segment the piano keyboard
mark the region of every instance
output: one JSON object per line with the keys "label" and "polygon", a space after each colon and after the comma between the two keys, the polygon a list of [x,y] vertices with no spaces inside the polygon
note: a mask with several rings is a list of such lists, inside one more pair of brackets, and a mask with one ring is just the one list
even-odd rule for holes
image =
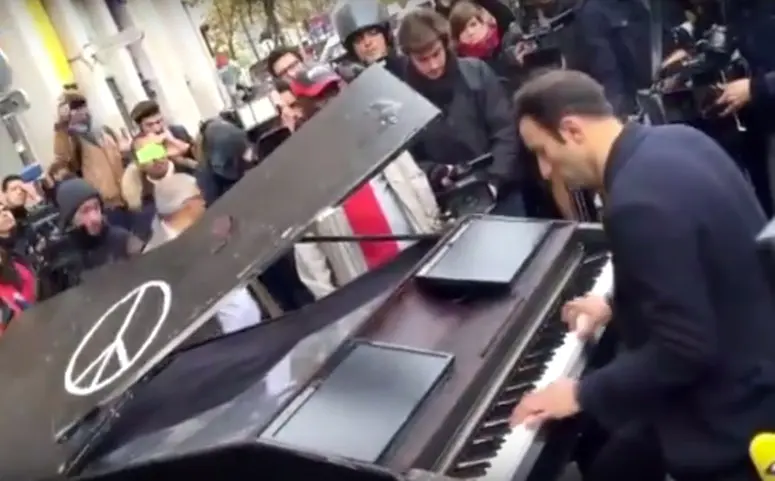
{"label": "piano keyboard", "polygon": [[[510,481],[514,479],[519,470],[521,461],[526,458],[528,451],[533,444],[537,433],[537,429],[530,429],[524,426],[517,426],[511,433],[506,436],[495,457],[491,459],[489,468],[480,479],[499,481]],[[579,339],[575,332],[567,332],[564,337],[562,343],[554,352],[539,380],[533,384],[533,388],[538,389],[544,387],[558,378],[577,375],[583,362],[585,342]],[[592,288],[588,293],[594,295],[607,296],[613,291],[613,266],[609,256],[606,261]],[[601,331],[596,335],[599,339]]]}
{"label": "piano keyboard", "polygon": [[564,303],[576,297],[603,289],[602,284],[612,285],[612,271],[608,254],[585,258],[562,289],[560,294],[549,308],[546,315],[530,337],[525,347],[521,350],[515,363],[502,382],[497,383],[500,387],[488,404],[461,448],[453,450],[457,453],[443,468],[446,474],[454,478],[475,479],[511,480],[524,457],[522,446],[530,446],[535,436],[534,432],[523,432],[523,427],[512,430],[509,424],[510,415],[522,396],[536,387],[542,386],[566,372],[566,367],[583,365],[583,344],[574,333],[569,333],[566,325],[561,318],[561,310]]}

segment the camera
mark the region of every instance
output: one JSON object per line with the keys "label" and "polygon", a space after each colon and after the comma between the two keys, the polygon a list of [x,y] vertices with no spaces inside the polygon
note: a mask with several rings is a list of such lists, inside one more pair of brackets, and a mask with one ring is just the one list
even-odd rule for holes
{"label": "camera", "polygon": [[437,194],[439,204],[445,215],[451,218],[458,218],[466,215],[488,213],[494,206],[496,200],[486,179],[486,169],[492,164],[493,158],[491,153],[487,153],[470,161],[455,166],[453,170],[448,177],[453,183]]}
{"label": "camera", "polygon": [[[658,72],[656,81],[649,90],[639,98],[642,109],[646,110],[653,123],[682,123],[698,124],[733,122],[738,131],[746,130],[736,115],[729,120],[719,118],[720,109],[716,103],[723,90],[718,86],[733,80],[745,77],[747,73],[747,65],[745,61],[734,48],[728,38],[726,26],[714,24],[703,34],[701,38],[685,48],[687,56],[666,66]],[[686,36],[693,32],[684,25],[674,28],[674,36],[681,35],[681,42],[686,42]]]}
{"label": "camera", "polygon": [[524,56],[524,66],[529,69],[547,68],[549,67],[562,68],[564,64],[560,41],[558,33],[573,22],[577,11],[572,7],[553,17],[547,18],[544,22],[531,24],[525,31],[516,20],[509,26],[508,39],[508,45],[527,44],[533,47],[532,51]]}
{"label": "camera", "polygon": [[54,205],[44,204],[28,212],[27,221],[27,231],[28,259],[32,268],[37,274],[40,284],[39,298],[44,299],[53,296],[79,283],[83,269],[82,258],[70,232],[61,228],[60,223],[60,214]]}
{"label": "camera", "polygon": [[286,140],[291,136],[292,132],[288,128],[281,126],[273,129],[261,135],[256,143],[256,147],[259,160],[259,163],[270,155]]}

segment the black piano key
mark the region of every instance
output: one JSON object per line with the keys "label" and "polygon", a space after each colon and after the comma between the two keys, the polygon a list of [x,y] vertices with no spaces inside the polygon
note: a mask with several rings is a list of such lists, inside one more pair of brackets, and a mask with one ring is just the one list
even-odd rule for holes
{"label": "black piano key", "polygon": [[486,472],[489,467],[489,463],[484,465],[461,469],[455,468],[448,472],[447,475],[454,478],[463,479],[476,479],[485,476]]}

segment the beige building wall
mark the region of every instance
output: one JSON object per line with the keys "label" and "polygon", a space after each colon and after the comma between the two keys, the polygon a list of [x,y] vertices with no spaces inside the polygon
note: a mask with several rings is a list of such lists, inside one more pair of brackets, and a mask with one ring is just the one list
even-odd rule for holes
{"label": "beige building wall", "polygon": [[[17,117],[29,148],[28,155],[46,165],[53,160],[53,125],[55,121],[57,100],[64,84],[76,81],[87,96],[96,121],[110,126],[117,130],[127,125],[117,98],[128,111],[147,95],[142,80],[148,80],[154,90],[165,114],[174,122],[183,124],[194,134],[201,119],[215,115],[225,107],[224,97],[209,55],[197,27],[180,1],[125,0],[112,13],[105,0],[19,0],[0,3],[0,47],[8,58],[14,72],[14,87],[23,89],[30,98],[31,108]],[[125,48],[117,48],[100,63],[90,54],[107,40],[129,26],[143,31],[143,39]],[[0,175],[17,171],[22,167],[17,145],[11,140],[4,126],[0,122]],[[117,92],[111,90],[107,79],[115,80]]]}
{"label": "beige building wall", "polygon": [[[14,87],[23,89],[27,94],[31,103],[31,108],[19,116],[19,121],[30,146],[30,152],[34,158],[43,163],[49,163],[53,158],[53,125],[56,114],[56,101],[62,90],[62,84],[67,80],[66,75],[57,69],[49,54],[45,39],[39,33],[39,28],[36,24],[36,16],[39,12],[31,11],[27,1],[15,1],[13,2],[0,2],[0,46],[8,58],[14,73]],[[0,124],[0,172],[16,171],[21,165],[21,161],[4,127]]]}
{"label": "beige building wall", "polygon": [[[121,28],[133,27],[143,31],[145,38],[132,50],[145,64],[144,74],[151,79],[167,116],[175,122],[183,125],[192,133],[196,131],[201,120],[204,116],[186,78],[186,63],[196,61],[185,54],[185,42],[175,37],[169,26],[170,19],[164,17],[160,9],[161,2],[149,0],[129,0],[120,5],[121,15],[119,21]],[[206,71],[199,75],[207,75]]]}

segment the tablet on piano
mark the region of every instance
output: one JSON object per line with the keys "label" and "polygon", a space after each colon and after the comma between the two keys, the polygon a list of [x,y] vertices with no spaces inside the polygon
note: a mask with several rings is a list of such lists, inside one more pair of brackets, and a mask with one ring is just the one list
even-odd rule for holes
{"label": "tablet on piano", "polygon": [[446,240],[433,257],[419,270],[415,277],[419,285],[429,290],[434,294],[455,297],[473,295],[501,294],[509,291],[512,284],[549,232],[551,222],[507,217],[481,216],[464,221]]}

